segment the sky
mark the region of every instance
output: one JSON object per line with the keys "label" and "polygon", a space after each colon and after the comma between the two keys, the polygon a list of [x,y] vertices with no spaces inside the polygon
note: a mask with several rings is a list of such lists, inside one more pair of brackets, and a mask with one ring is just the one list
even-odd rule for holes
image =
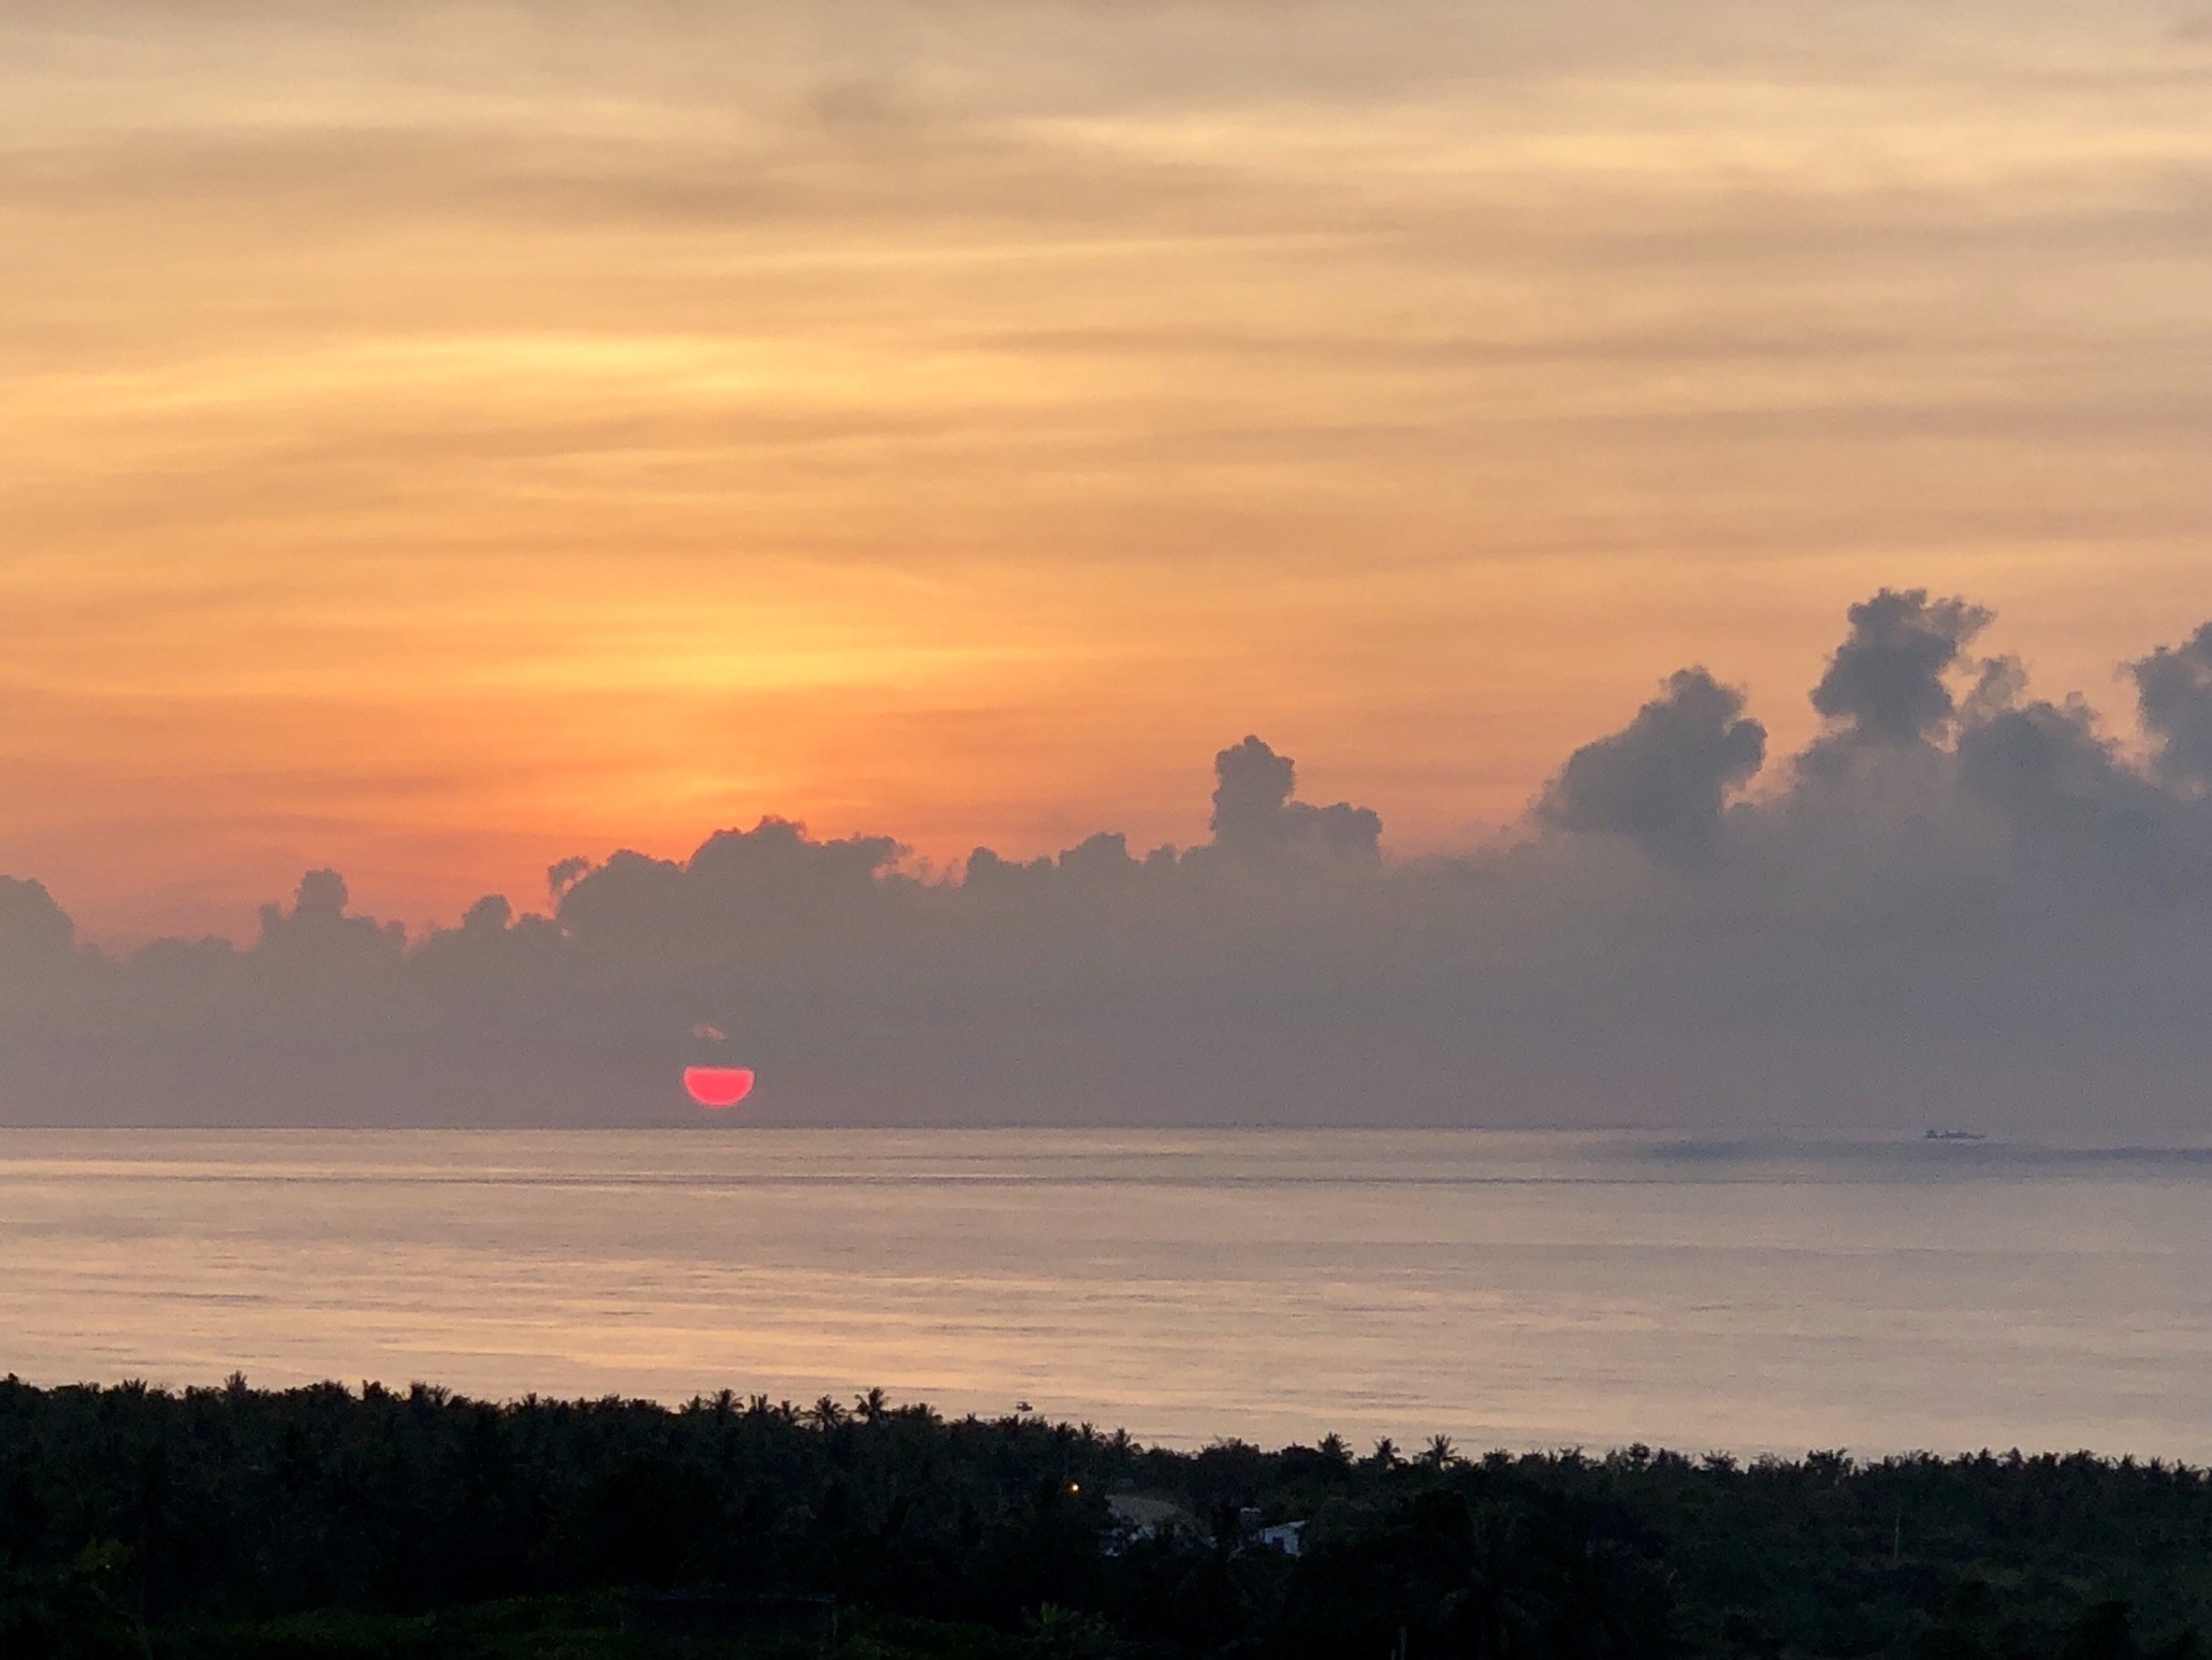
{"label": "sky", "polygon": [[1707,1125],[1912,1132],[1932,1123],[2096,1143],[2211,1140],[2212,1021],[2212,10],[2170,5],[1119,3],[154,4],[26,0],[0,17],[0,1123],[687,1123],[684,1064],[757,1067],[747,1122]]}
{"label": "sky", "polygon": [[[258,909],[322,867],[343,871],[351,914],[449,930],[482,894],[546,911],[549,865],[629,850],[680,862],[717,829],[801,820],[815,843],[888,836],[925,883],[984,846],[1021,861],[1120,831],[1132,850],[1207,845],[1215,754],[1252,733],[1296,760],[1302,799],[1371,808],[1390,871],[1524,838],[1609,847],[1623,836],[1561,769],[1697,664],[1744,694],[1772,764],[1724,787],[1788,795],[1789,760],[1850,722],[1810,703],[1857,605],[1887,587],[1989,607],[1971,652],[2016,655],[2044,698],[2079,690],[2144,779],[2158,750],[2123,667],[2210,617],[2212,9],[2183,4],[1859,4],[991,3],[276,4],[20,0],[0,16],[0,870],[36,881],[116,962],[155,936],[263,938]],[[1643,883],[1699,854],[1681,827],[1632,842]],[[1914,735],[1948,768],[1971,720]]]}

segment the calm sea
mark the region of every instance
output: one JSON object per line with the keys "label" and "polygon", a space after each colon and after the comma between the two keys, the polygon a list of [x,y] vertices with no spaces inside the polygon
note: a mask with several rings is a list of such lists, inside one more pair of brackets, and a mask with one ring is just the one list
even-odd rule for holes
{"label": "calm sea", "polygon": [[2212,1461],[2212,1154],[1919,1143],[1742,1142],[1623,1135],[1340,1131],[72,1132],[0,1130],[0,1368],[37,1382],[139,1377],[161,1383],[431,1380],[472,1393],[686,1397],[724,1388],[805,1401],[877,1386],[954,1411],[1033,1408],[1172,1443],[1451,1434],[1463,1449],[1648,1442],[1695,1449],[2096,1449]]}

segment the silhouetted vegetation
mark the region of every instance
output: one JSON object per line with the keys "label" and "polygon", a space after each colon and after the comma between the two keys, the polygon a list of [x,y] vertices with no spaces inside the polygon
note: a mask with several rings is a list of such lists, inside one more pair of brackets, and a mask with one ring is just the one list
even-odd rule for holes
{"label": "silhouetted vegetation", "polygon": [[[1267,1452],[1234,1441],[1183,1454],[1030,1416],[953,1420],[872,1396],[804,1407],[723,1396],[674,1409],[634,1401],[478,1403],[431,1388],[154,1391],[138,1385],[44,1391],[0,1381],[0,1655],[179,1660],[811,1654],[981,1660],[1057,1656],[1439,1657],[1895,1656],[1907,1660],[2184,1660],[2212,1627],[2212,1479],[2193,1468],[2074,1456],[1736,1461],[1649,1451],[1462,1457],[1441,1437],[1411,1459],[1385,1444],[1361,1456],[1336,1440]],[[1261,1526],[1304,1521],[1296,1557],[1267,1546]],[[1149,1500],[1147,1537],[1120,1494]]]}

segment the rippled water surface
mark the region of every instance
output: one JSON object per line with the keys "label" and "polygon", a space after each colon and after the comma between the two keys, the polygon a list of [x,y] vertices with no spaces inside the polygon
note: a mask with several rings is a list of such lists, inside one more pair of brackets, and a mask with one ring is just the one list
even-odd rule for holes
{"label": "rippled water surface", "polygon": [[158,1382],[431,1379],[472,1393],[847,1395],[874,1384],[954,1410],[1005,1411],[1016,1402],[1166,1441],[1452,1435],[1464,1447],[1652,1442],[1698,1449],[2091,1448],[2212,1460],[2212,1155],[1925,1143],[1756,1143],[1492,1132],[80,1132],[0,1130],[0,1368],[38,1382],[139,1376]]}

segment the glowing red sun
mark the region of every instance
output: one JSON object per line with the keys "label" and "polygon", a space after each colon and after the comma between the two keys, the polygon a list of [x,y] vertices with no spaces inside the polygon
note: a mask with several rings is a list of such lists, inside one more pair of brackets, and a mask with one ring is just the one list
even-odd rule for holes
{"label": "glowing red sun", "polygon": [[755,1081],[755,1073],[749,1069],[693,1066],[685,1068],[682,1082],[692,1099],[704,1106],[719,1110],[734,1106],[749,1095]]}

